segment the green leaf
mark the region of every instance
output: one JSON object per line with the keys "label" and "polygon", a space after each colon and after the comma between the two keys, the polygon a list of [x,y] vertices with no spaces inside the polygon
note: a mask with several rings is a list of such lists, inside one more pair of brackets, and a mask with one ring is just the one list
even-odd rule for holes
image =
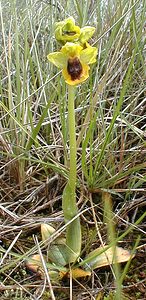
{"label": "green leaf", "polygon": [[[134,253],[132,256],[131,253],[129,251],[117,246],[115,247],[111,247],[107,249],[106,249],[108,245],[106,245],[106,246],[98,248],[89,253],[89,255],[85,258],[88,259],[92,258],[91,259],[88,263],[85,268],[87,270],[93,270],[97,268],[102,268],[100,267],[108,266],[115,263],[120,263],[125,262],[132,258],[134,257]],[[105,247],[105,251],[104,249]]]}
{"label": "green leaf", "polygon": [[64,244],[52,244],[49,249],[48,254],[48,258],[51,262],[56,264],[57,265],[64,266],[68,264],[68,250],[66,245]]}
{"label": "green leaf", "polygon": [[79,257],[81,249],[81,233],[80,218],[75,216],[77,216],[78,210],[77,212],[76,198],[75,191],[73,191],[69,183],[67,183],[65,187],[63,192],[62,205],[64,214],[65,222],[67,223],[73,219],[75,217],[76,217],[73,221],[67,225],[66,240],[66,244],[68,248],[68,262],[74,262]]}
{"label": "green leaf", "polygon": [[48,224],[41,224],[41,230],[42,240],[43,242],[47,240],[53,233],[55,233],[56,230],[51,226]]}

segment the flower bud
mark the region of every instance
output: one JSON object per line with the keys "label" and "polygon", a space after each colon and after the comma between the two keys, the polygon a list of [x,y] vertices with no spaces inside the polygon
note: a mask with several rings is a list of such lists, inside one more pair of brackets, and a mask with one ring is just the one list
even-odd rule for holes
{"label": "flower bud", "polygon": [[73,42],[77,40],[79,38],[81,30],[79,29],[81,28],[75,25],[75,21],[73,17],[69,17],[63,21],[59,22],[56,23],[55,30],[55,36],[56,40],[62,44],[65,44],[67,42]]}

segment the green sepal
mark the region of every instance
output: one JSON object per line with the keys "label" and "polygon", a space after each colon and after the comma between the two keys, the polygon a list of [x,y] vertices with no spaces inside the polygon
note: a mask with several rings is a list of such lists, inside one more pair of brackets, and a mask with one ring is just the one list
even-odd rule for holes
{"label": "green sepal", "polygon": [[81,61],[86,64],[92,64],[96,62],[97,50],[97,48],[96,47],[88,46],[88,47],[82,50],[80,56]]}
{"label": "green sepal", "polygon": [[81,29],[81,33],[79,39],[79,41],[82,43],[80,44],[85,44],[93,35],[95,31],[95,28],[90,26],[86,26],[82,28]]}
{"label": "green sepal", "polygon": [[63,68],[66,64],[66,59],[65,55],[61,52],[54,52],[49,54],[48,53],[47,57],[50,62],[51,62],[57,67],[61,69],[63,69]]}

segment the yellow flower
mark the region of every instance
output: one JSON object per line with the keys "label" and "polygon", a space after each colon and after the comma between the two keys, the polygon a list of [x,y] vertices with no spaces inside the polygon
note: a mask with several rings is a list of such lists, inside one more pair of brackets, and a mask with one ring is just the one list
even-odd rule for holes
{"label": "yellow flower", "polygon": [[89,71],[90,69],[89,64],[92,64],[96,62],[97,51],[97,47],[93,47],[88,44],[87,43],[87,48],[84,49],[81,45],[69,42],[68,42],[61,48],[60,52],[55,52],[51,53],[47,56],[48,60],[52,62],[57,67],[62,69],[62,73],[65,80],[67,84],[72,85],[77,85],[86,80],[89,76]]}
{"label": "yellow flower", "polygon": [[73,42],[77,40],[79,38],[81,30],[79,29],[81,28],[75,25],[75,21],[73,17],[69,17],[63,21],[59,22],[56,23],[55,30],[55,36],[56,40],[64,44],[67,42]]}

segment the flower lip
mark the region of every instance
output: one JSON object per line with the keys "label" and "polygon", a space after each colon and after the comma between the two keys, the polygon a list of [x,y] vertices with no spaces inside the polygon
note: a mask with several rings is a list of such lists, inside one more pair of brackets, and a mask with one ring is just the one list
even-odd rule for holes
{"label": "flower lip", "polygon": [[68,74],[72,77],[71,78],[73,81],[77,79],[80,79],[82,72],[82,65],[80,61],[77,57],[73,58],[69,58],[68,60],[67,67]]}

